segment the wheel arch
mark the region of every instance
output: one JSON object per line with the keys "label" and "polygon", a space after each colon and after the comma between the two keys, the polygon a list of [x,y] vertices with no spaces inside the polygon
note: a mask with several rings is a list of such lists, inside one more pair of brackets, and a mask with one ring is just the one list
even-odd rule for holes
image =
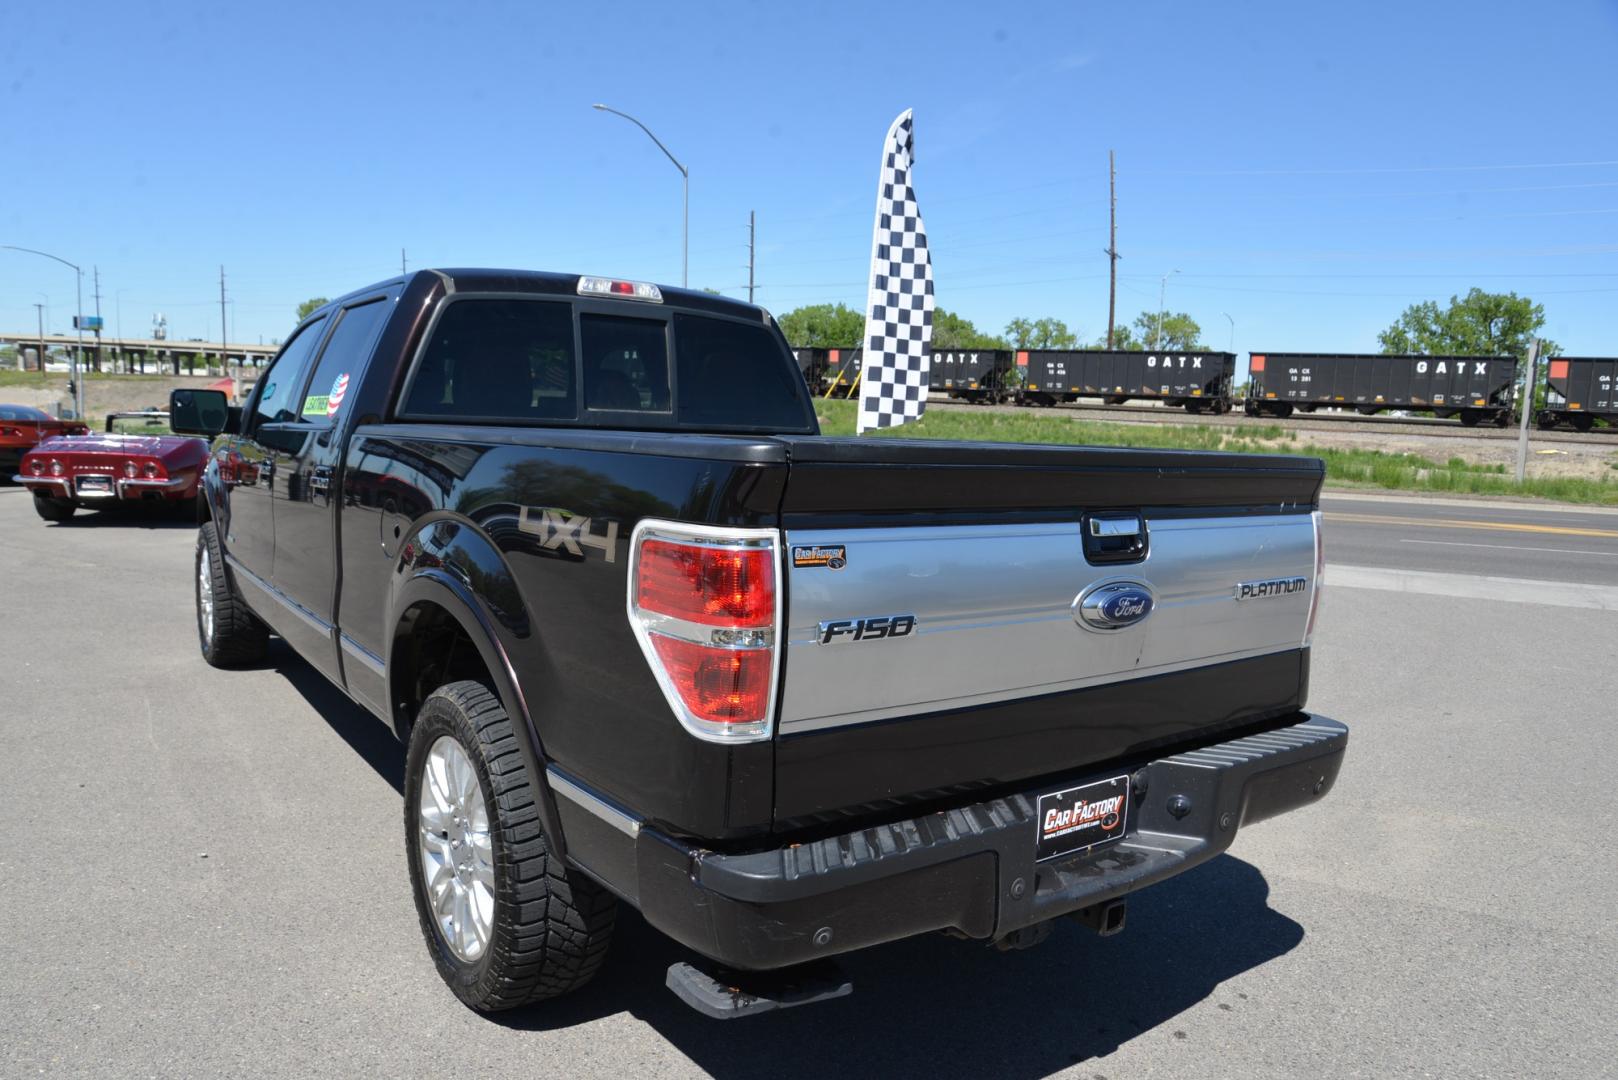
{"label": "wheel arch", "polygon": [[[566,845],[546,770],[547,759],[534,720],[500,632],[484,598],[442,565],[418,566],[395,592],[392,602],[384,670],[390,722],[401,740],[407,741],[416,710],[435,687],[428,685],[433,657],[423,657],[423,648],[448,636],[448,654],[436,658],[442,661],[438,686],[459,677],[483,676],[512,720],[514,733],[539,795],[536,801],[545,831],[559,855],[565,855]],[[470,658],[455,653],[456,642],[465,642],[475,650],[477,673],[470,669]]]}

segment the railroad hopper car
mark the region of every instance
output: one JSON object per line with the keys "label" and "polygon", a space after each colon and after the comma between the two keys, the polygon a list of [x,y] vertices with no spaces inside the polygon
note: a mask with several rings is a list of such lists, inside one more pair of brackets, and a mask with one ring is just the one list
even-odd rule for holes
{"label": "railroad hopper car", "polygon": [[842,398],[851,397],[861,369],[861,348],[845,349],[814,347],[794,347],[792,351],[812,395],[818,397],[828,396]]}
{"label": "railroad hopper car", "polygon": [[1545,407],[1535,419],[1540,428],[1550,428],[1565,422],[1581,433],[1591,430],[1596,419],[1603,419],[1610,424],[1618,424],[1618,358],[1554,357],[1549,360],[1547,368],[1547,391]]}
{"label": "railroad hopper car", "polygon": [[1429,410],[1441,418],[1458,417],[1467,427],[1486,422],[1505,427],[1511,418],[1517,362],[1511,357],[1339,354],[1250,353],[1250,386],[1244,409],[1250,415],[1286,418],[1296,410],[1310,413],[1321,407],[1333,407],[1371,415],[1390,409]]}
{"label": "railroad hopper car", "polygon": [[1013,353],[1008,350],[984,350],[936,350],[932,353],[929,371],[929,390],[959,400],[993,403],[1010,399],[1015,391],[1009,375],[1013,369]]}
{"label": "railroad hopper car", "polygon": [[1096,396],[1112,406],[1139,399],[1158,401],[1169,407],[1183,407],[1189,412],[1225,413],[1231,410],[1236,355],[1228,352],[1149,352],[1028,350],[1015,353],[1021,380],[1021,400],[1027,404],[1050,405]]}

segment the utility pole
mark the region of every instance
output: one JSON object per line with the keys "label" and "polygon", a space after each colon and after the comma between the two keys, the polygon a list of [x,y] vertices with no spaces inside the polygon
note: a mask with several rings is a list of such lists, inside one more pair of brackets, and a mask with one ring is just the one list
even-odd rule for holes
{"label": "utility pole", "polygon": [[[229,366],[228,341],[228,331],[226,317],[226,299],[225,268],[221,264],[220,271],[221,344],[221,375],[226,374],[226,370]],[[233,381],[233,399],[235,395],[235,380],[238,374],[234,371],[230,372]]]}
{"label": "utility pole", "polygon": [[401,251],[401,274],[408,274],[406,255],[405,249],[402,246]]}
{"label": "utility pole", "polygon": [[1519,399],[1519,407],[1521,411],[1515,474],[1517,484],[1522,484],[1525,478],[1526,462],[1528,450],[1529,430],[1529,423],[1532,412],[1537,381],[1537,370],[1541,342],[1537,337],[1531,341],[1527,360],[1522,393]]}
{"label": "utility pole", "polygon": [[95,300],[97,324],[95,331],[96,343],[96,352],[93,366],[97,373],[101,371],[103,356],[101,346],[101,312],[100,305],[101,295],[99,291],[99,276],[98,267],[93,265],[93,299]]}
{"label": "utility pole", "polygon": [[35,302],[36,314],[38,320],[39,350],[38,361],[41,377],[43,380],[46,374],[45,361],[45,341],[43,317],[43,305]]}
{"label": "utility pole", "polygon": [[1114,339],[1116,289],[1116,263],[1120,257],[1116,249],[1116,180],[1114,151],[1109,150],[1109,246],[1105,253],[1109,256],[1110,273],[1109,296],[1109,309],[1107,329],[1106,346],[1108,350],[1112,350]]}
{"label": "utility pole", "polygon": [[748,248],[749,252],[748,271],[748,301],[751,305],[754,301],[755,241],[756,211],[750,210],[749,219],[749,235]]}

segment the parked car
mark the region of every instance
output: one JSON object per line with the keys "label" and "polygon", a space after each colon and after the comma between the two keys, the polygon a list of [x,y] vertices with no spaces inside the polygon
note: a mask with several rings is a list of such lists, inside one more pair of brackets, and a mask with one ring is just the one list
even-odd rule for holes
{"label": "parked car", "polygon": [[630,281],[514,271],[421,271],[358,291],[316,310],[295,330],[240,411],[216,391],[174,391],[175,429],[217,437],[203,481],[194,580],[200,652],[216,667],[258,660],[272,631],[406,742],[403,836],[411,890],[429,953],[452,992],[478,1010],[506,1009],[574,990],[601,966],[621,902],[691,951],[667,970],[666,985],[701,1012],[724,1018],[848,993],[828,957],[932,930],[1017,949],[1038,943],[1065,916],[1105,934],[1123,929],[1125,896],[1222,853],[1246,825],[1310,804],[1330,791],[1346,751],[1347,728],[1304,711],[1322,566],[1319,460],[1300,457],[822,437],[799,367],[767,312],[723,297]]}
{"label": "parked car", "polygon": [[[48,438],[24,456],[12,481],[30,488],[37,514],[48,522],[68,521],[79,508],[109,509],[160,504],[183,516],[194,515],[200,474],[209,456],[207,440],[168,432],[168,413],[111,413],[104,435],[78,434]],[[118,434],[114,427],[132,419],[145,422],[142,427],[154,427],[164,434]]]}
{"label": "parked car", "polygon": [[30,406],[14,404],[0,404],[0,476],[9,475],[18,471],[24,454],[44,439],[57,435],[80,435],[89,433],[89,427],[81,422],[55,418],[42,410]]}

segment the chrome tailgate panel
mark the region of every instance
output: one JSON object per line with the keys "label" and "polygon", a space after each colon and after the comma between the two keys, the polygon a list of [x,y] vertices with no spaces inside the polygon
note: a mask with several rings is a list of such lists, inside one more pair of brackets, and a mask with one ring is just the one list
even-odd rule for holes
{"label": "chrome tailgate panel", "polygon": [[[780,732],[786,736],[854,724],[1043,695],[1300,648],[1314,585],[1314,521],[1309,512],[1148,518],[1149,552],[1145,560],[1131,565],[1091,566],[1083,554],[1079,519],[1058,523],[789,530],[786,564],[789,597]],[[1108,632],[1091,631],[1074,618],[1074,602],[1090,587],[1110,580],[1147,585],[1156,602],[1150,614],[1136,625]],[[915,630],[901,637],[821,644],[821,623],[898,615],[915,616]],[[1304,577],[1307,586],[1257,599],[1237,600],[1240,583]],[[794,566],[793,548],[844,547],[843,567]]]}

